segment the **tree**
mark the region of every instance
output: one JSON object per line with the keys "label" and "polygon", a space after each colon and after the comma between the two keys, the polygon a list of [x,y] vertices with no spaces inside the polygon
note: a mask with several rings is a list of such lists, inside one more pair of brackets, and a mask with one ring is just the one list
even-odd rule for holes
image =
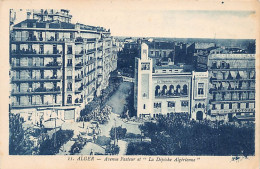
{"label": "tree", "polygon": [[243,155],[247,156],[250,155],[254,155],[255,151],[254,142],[255,137],[254,132],[255,130],[254,125],[249,125],[246,127],[237,127],[234,125],[222,125],[217,128],[215,128],[210,122],[205,120],[200,122],[192,121],[188,120],[188,115],[184,114],[178,115],[177,114],[170,117],[160,117],[156,123],[149,122],[145,123],[139,127],[142,133],[147,137],[151,138],[151,143],[147,144],[133,143],[129,144],[127,152],[130,155],[138,154],[147,155],[148,151],[150,154],[148,155]]}
{"label": "tree", "polygon": [[127,130],[126,128],[123,128],[121,126],[114,128],[113,126],[110,131],[110,136],[112,139],[115,138],[115,129],[116,131],[116,136],[117,140],[120,139],[124,139],[126,134]]}
{"label": "tree", "polygon": [[24,130],[22,125],[23,121],[23,118],[20,117],[20,114],[13,114],[9,113],[9,154],[12,155],[28,155],[32,154],[33,150],[33,142],[29,140],[29,130]]}

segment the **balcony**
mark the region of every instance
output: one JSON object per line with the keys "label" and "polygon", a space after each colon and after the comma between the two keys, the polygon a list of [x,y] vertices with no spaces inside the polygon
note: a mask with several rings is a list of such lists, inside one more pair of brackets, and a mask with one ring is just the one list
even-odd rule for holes
{"label": "balcony", "polygon": [[88,86],[94,82],[95,82],[96,79],[95,78],[93,79],[86,84],[86,86]]}
{"label": "balcony", "polygon": [[75,40],[75,42],[79,42],[80,43],[84,42],[83,38],[81,37],[77,37]]}
{"label": "balcony", "polygon": [[243,100],[241,99],[231,99],[233,100],[229,99],[227,100],[221,99],[223,100],[210,99],[209,101],[210,105],[212,103],[237,103],[237,102],[241,103],[244,102],[242,103],[247,102],[255,102],[255,99],[249,99],[247,98]]}
{"label": "balcony", "polygon": [[95,72],[96,69],[95,68],[93,69],[88,72],[87,71],[87,75],[90,75]]}
{"label": "balcony", "polygon": [[75,89],[75,93],[81,93],[83,90],[83,85],[81,85],[76,91]]}
{"label": "balcony", "polygon": [[27,79],[25,78],[18,78],[12,77],[11,80],[13,82],[32,82],[43,81],[50,82],[59,81],[63,78],[59,77],[51,76],[53,77],[43,77],[45,78],[36,77]]}
{"label": "balcony", "polygon": [[14,95],[40,95],[44,94],[42,95],[51,94],[60,94],[61,90],[60,92],[60,87],[58,87],[50,89],[43,88],[39,87],[39,88],[29,90],[31,89],[29,89],[26,91],[18,92],[20,91],[12,91],[11,94]]}
{"label": "balcony", "polygon": [[87,50],[87,54],[90,54],[95,52],[96,50],[94,47],[93,49],[89,49]]}
{"label": "balcony", "polygon": [[33,108],[44,107],[57,106],[61,106],[61,104],[55,103],[53,104],[49,103],[51,104],[46,104],[38,103],[40,104],[34,103],[30,103],[26,105],[20,105],[17,103],[12,103],[11,106],[12,109],[16,109],[27,108]]}
{"label": "balcony", "polygon": [[84,78],[83,77],[82,75],[77,75],[79,76],[75,76],[75,81],[80,81]]}
{"label": "balcony", "polygon": [[255,79],[219,79],[214,78],[210,79],[211,84],[213,82],[233,82],[246,81],[255,81]]}
{"label": "balcony", "polygon": [[34,43],[38,42],[47,43],[63,43],[65,39],[63,38],[56,38],[52,36],[50,38],[46,38],[33,36],[31,37],[12,37],[11,40],[12,43]]}
{"label": "balcony", "polygon": [[60,69],[61,67],[61,65],[59,64],[54,64],[50,63],[50,64],[45,66],[41,65],[37,66],[37,65],[20,66],[19,64],[17,65],[12,65],[12,69],[14,70],[15,69]]}
{"label": "balcony", "polygon": [[87,61],[86,65],[89,65],[95,63],[95,59],[93,58],[91,58],[91,59]]}
{"label": "balcony", "polygon": [[240,68],[231,68],[223,67],[225,68],[217,67],[210,67],[209,70],[212,71],[240,71],[252,69],[255,69],[255,67]]}
{"label": "balcony", "polygon": [[52,66],[50,67],[55,66],[61,66],[61,63],[59,62],[50,62],[45,65],[47,66]]}
{"label": "balcony", "polygon": [[83,55],[84,53],[84,51],[82,50],[80,51],[75,51],[75,57],[79,57]]}
{"label": "balcony", "polygon": [[209,93],[213,93],[224,92],[248,92],[253,91],[254,93],[255,89],[256,88],[244,88],[246,89],[240,88],[221,88],[215,89],[217,88],[211,88],[210,90],[209,88]]}
{"label": "balcony", "polygon": [[83,65],[80,61],[80,63],[78,63],[75,65],[75,69],[80,69],[84,66]]}
{"label": "balcony", "polygon": [[188,97],[188,93],[181,92],[179,93],[175,92],[171,94],[169,93],[164,94],[162,93],[155,94],[155,98],[177,98],[184,97]]}
{"label": "balcony", "polygon": [[98,69],[102,69],[104,67],[102,65],[98,65],[97,68]]}
{"label": "balcony", "polygon": [[30,57],[28,56],[42,55],[47,56],[45,55],[54,56],[60,56],[62,55],[62,51],[57,50],[59,49],[52,51],[54,52],[46,51],[47,52],[41,51],[37,51],[34,49],[32,50],[25,49],[21,50],[12,50],[11,53],[13,56],[20,56],[24,57],[25,56]]}

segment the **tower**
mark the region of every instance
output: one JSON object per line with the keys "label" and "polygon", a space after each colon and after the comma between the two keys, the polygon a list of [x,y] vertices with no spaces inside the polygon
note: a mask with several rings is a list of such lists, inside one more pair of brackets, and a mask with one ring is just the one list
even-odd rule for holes
{"label": "tower", "polygon": [[141,58],[139,58],[137,59],[136,68],[137,73],[136,76],[137,81],[136,82],[136,93],[137,99],[136,103],[137,109],[137,115],[138,117],[142,117],[146,115],[150,115],[152,112],[152,106],[151,102],[152,96],[152,58],[151,60],[148,56],[148,45],[144,43],[142,43],[141,46]]}

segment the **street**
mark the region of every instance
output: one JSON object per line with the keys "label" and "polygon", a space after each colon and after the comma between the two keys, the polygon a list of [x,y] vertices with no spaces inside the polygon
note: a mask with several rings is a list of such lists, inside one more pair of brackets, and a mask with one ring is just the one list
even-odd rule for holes
{"label": "street", "polygon": [[[103,124],[100,124],[101,133],[97,136],[103,136],[110,137],[110,132],[111,128],[115,126],[120,126],[127,129],[127,133],[141,134],[140,129],[139,131],[138,125],[141,123],[135,122],[127,122],[124,120],[120,118],[120,114],[122,114],[124,109],[124,105],[126,104],[126,99],[130,90],[131,90],[131,84],[128,82],[123,82],[119,87],[118,89],[110,98],[105,104],[112,107],[112,112],[110,115],[110,119],[107,123]],[[81,126],[83,126],[82,122],[65,123],[62,125],[62,129],[65,130],[67,129],[74,130],[74,134],[73,138],[77,138],[78,135],[83,132],[86,132],[86,128],[90,128],[92,126],[91,121],[89,122],[84,122],[84,128]],[[86,155],[90,155],[91,150],[94,152],[104,154],[105,150],[103,147],[96,144],[92,142],[88,142],[83,148],[80,152],[79,154]],[[70,150],[75,141],[71,140],[62,146],[61,151],[57,154],[62,155],[69,154],[69,150]],[[118,140],[118,145],[120,148],[119,155],[123,155],[126,153],[127,147],[127,142],[122,140]],[[84,138],[90,139],[94,138],[92,136],[84,135]]]}

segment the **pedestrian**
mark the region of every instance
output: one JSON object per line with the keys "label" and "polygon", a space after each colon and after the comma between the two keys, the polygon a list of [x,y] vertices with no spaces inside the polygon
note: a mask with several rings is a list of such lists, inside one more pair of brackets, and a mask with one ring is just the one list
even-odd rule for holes
{"label": "pedestrian", "polygon": [[94,155],[93,149],[91,149],[90,155]]}

